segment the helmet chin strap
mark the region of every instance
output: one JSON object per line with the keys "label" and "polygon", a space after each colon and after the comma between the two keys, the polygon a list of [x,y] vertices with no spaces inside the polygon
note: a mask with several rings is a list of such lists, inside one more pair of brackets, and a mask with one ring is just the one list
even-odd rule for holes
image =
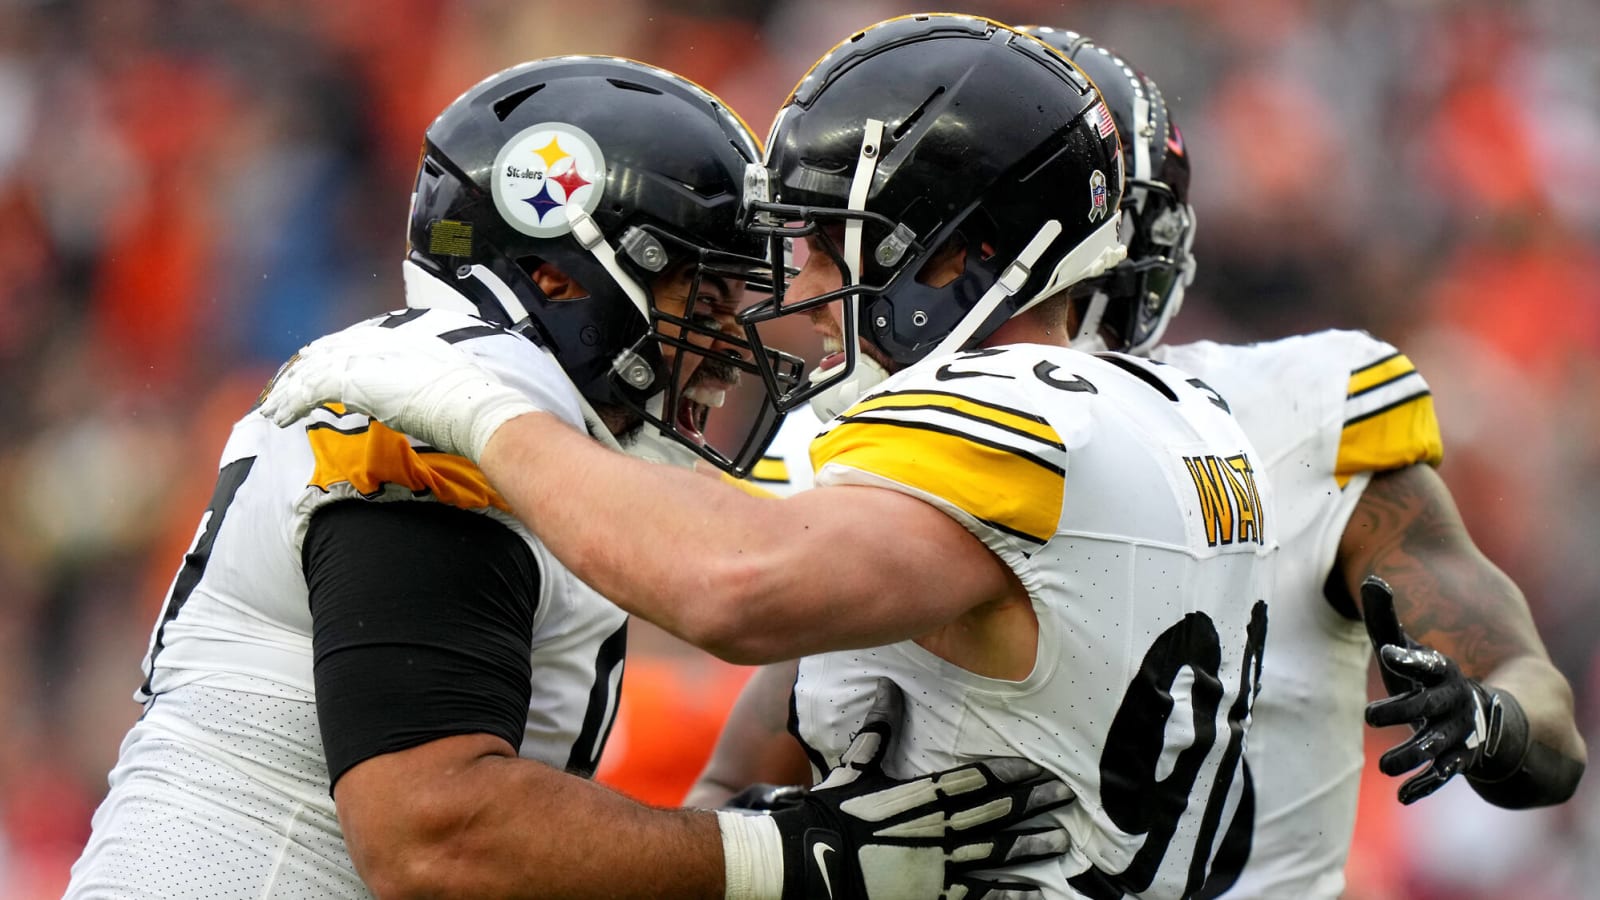
{"label": "helmet chin strap", "polygon": [[[961,350],[1004,299],[1020,291],[1032,274],[1032,267],[1062,231],[1061,221],[1052,218],[1046,222],[968,313],[926,358],[948,355]],[[1024,312],[1061,290],[1086,278],[1094,277],[1106,271],[1126,256],[1126,248],[1118,236],[1119,217],[1111,217],[1068,253],[1058,265],[1043,290],[1019,308],[1014,315]],[[1099,316],[1095,314],[1096,328]]]}
{"label": "helmet chin strap", "polygon": [[1096,277],[1108,271],[1127,256],[1127,247],[1119,235],[1120,216],[1112,216],[1069,252],[1058,264],[1043,288],[1032,298],[1020,307],[1014,315],[1022,313],[1063,290],[1085,279]]}
{"label": "helmet chin strap", "polygon": [[[887,371],[868,355],[861,353],[859,345],[859,294],[852,292],[843,297],[843,342],[844,362],[838,367],[844,370],[830,385],[811,398],[810,405],[820,419],[827,421],[850,407],[863,395],[888,377]],[[882,149],[884,121],[868,118],[865,123],[860,153],[847,198],[847,210],[863,212]],[[845,222],[843,255],[847,268],[848,285],[860,285],[863,220],[849,217]],[[807,374],[811,382],[823,381],[831,371],[818,368]]]}
{"label": "helmet chin strap", "polygon": [[[650,300],[644,289],[620,265],[615,251],[591,216],[583,210],[568,207],[568,214],[573,236],[586,251],[590,253],[635,306],[647,328],[651,327]],[[640,354],[631,349],[623,349],[613,361],[612,372],[637,389],[649,388],[655,379],[653,370]]]}
{"label": "helmet chin strap", "polygon": [[1063,230],[1060,220],[1052,219],[1045,222],[1016,258],[1002,272],[1000,276],[956,326],[925,358],[944,356],[960,351],[1004,299],[1019,292],[1031,275],[1032,267]]}
{"label": "helmet chin strap", "polygon": [[616,253],[590,215],[582,210],[568,206],[568,220],[572,227],[572,234],[582,247],[596,259],[633,304],[646,322],[650,321],[650,301],[644,290],[621,266],[617,259]]}
{"label": "helmet chin strap", "polygon": [[[841,414],[855,404],[866,394],[889,377],[888,371],[869,355],[863,353],[858,355],[855,371],[849,377],[841,379],[812,397],[809,402],[811,410],[821,420],[826,422]],[[814,382],[824,374],[821,369],[813,369],[809,376]]]}

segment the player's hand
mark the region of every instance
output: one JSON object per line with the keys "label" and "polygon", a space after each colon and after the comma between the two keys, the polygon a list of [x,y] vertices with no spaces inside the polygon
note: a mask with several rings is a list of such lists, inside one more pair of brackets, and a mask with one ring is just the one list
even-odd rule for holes
{"label": "player's hand", "polygon": [[1019,758],[997,758],[903,780],[888,777],[881,766],[905,705],[899,687],[880,678],[878,696],[864,726],[827,779],[800,796],[794,808],[774,812],[784,843],[784,898],[867,898],[871,900],[948,898],[952,900],[1026,900],[1040,896],[1037,888],[980,872],[1059,856],[1069,847],[1066,830],[1054,827],[1017,828],[1018,824],[1069,803],[1073,798],[1067,787],[1037,765]]}
{"label": "player's hand", "polygon": [[299,419],[324,402],[339,402],[446,452],[478,460],[492,433],[509,418],[537,409],[521,393],[498,382],[472,359],[444,340],[390,328],[359,326],[314,340],[286,363],[265,392],[259,411],[283,427]]}
{"label": "player's hand", "polygon": [[1391,697],[1371,703],[1366,710],[1366,722],[1376,728],[1407,723],[1415,729],[1412,737],[1381,755],[1378,768],[1387,775],[1396,776],[1425,765],[1424,770],[1403,783],[1398,792],[1399,801],[1407,805],[1431,794],[1457,774],[1473,770],[1497,748],[1503,716],[1498,694],[1463,674],[1453,660],[1439,652],[1416,642],[1406,635],[1394,611],[1392,590],[1383,580],[1371,575],[1362,585],[1363,611]]}

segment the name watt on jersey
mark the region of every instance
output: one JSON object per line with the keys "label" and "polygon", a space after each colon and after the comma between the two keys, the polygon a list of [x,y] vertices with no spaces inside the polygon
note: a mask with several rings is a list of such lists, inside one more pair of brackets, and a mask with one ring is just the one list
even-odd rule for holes
{"label": "name watt on jersey", "polygon": [[1265,517],[1251,464],[1244,453],[1224,458],[1213,455],[1182,457],[1198,494],[1201,515],[1208,547],[1253,541],[1258,544],[1264,544]]}

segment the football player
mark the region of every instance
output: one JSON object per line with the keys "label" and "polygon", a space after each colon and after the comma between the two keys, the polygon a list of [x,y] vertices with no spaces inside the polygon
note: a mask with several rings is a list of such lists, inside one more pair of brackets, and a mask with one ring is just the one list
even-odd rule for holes
{"label": "football player", "polygon": [[[942,885],[964,870],[1057,853],[1065,838],[1047,829],[997,832],[1067,798],[1035,765],[1000,759],[902,785],[879,766],[897,720],[895,691],[873,689],[879,705],[832,789],[815,792],[809,809],[769,816],[648,809],[584,779],[593,772],[618,707],[626,618],[528,533],[475,466],[338,405],[324,405],[281,430],[251,412],[234,424],[214,494],[153,633],[139,696],[146,711],[127,737],[68,890],[68,897],[508,896],[679,897],[908,896],[894,886],[920,874]],[[373,331],[426,337],[457,348],[587,446],[624,446],[646,458],[707,459],[735,473],[765,444],[777,413],[769,401],[725,448],[705,436],[706,417],[741,380],[766,394],[749,346],[730,332],[742,282],[766,268],[756,243],[734,227],[746,167],[758,157],[753,135],[718,99],[672,73],[612,57],[562,57],[506,69],[465,92],[428,128],[411,211],[405,309],[367,322]],[[724,533],[706,526],[687,535],[686,569]],[[882,836],[909,818],[923,823],[918,836]],[[784,371],[776,353],[760,369]]]}
{"label": "football player", "polygon": [[[1246,753],[1245,796],[1230,824],[1202,896],[1332,898],[1341,895],[1363,760],[1361,726],[1371,645],[1361,623],[1365,612],[1382,654],[1384,672],[1403,698],[1376,702],[1365,715],[1372,724],[1418,723],[1417,735],[1379,760],[1390,776],[1427,766],[1399,789],[1402,802],[1414,802],[1459,773],[1489,802],[1512,808],[1559,803],[1570,797],[1583,770],[1584,746],[1574,721],[1570,687],[1549,660],[1519,589],[1474,546],[1438,473],[1442,447],[1428,386],[1404,354],[1363,332],[1331,331],[1244,346],[1208,342],[1171,346],[1159,343],[1194,274],[1188,150],[1156,83],[1114,54],[1074,31],[1024,27],[1080,65],[1102,90],[1123,136],[1130,185],[1122,203],[1129,259],[1074,290],[1082,312],[1074,346],[1146,356],[1196,375],[1230,408],[1265,459],[1276,490],[1281,550],[1273,596],[1272,631]],[[784,784],[805,776],[800,750],[783,727],[793,670],[774,666],[751,678],[691,802],[715,803],[754,781]],[[753,477],[778,494],[810,486],[806,447],[819,424],[802,411],[791,415]],[[1412,647],[1395,623],[1395,612],[1426,648]],[[1377,584],[1361,587],[1370,575],[1394,585],[1392,604]]]}
{"label": "football player", "polygon": [[[1103,273],[1126,253],[1116,231],[1124,175],[1115,124],[1093,84],[1045,45],[991,21],[953,14],[890,19],[851,37],[818,62],[777,115],[765,165],[746,179],[752,229],[769,237],[778,262],[788,239],[803,239],[811,251],[793,282],[741,313],[755,363],[782,407],[817,399],[840,413],[810,447],[819,486],[783,500],[758,499],[729,486],[701,492],[693,475],[645,465],[587,443],[449,346],[369,327],[313,343],[276,383],[262,411],[286,423],[320,400],[341,396],[391,424],[474,458],[520,516],[573,571],[624,607],[736,662],[759,663],[802,655],[792,713],[819,776],[844,761],[880,678],[904,687],[908,719],[889,771],[918,772],[1000,756],[1024,755],[1063,778],[1076,800],[1053,816],[1073,837],[1068,855],[1013,870],[1011,878],[1048,896],[1188,896],[1200,887],[1227,812],[1239,803],[1244,735],[1263,649],[1276,514],[1255,451],[1215,396],[1172,368],[1125,356],[1094,357],[1067,348],[1077,317],[1062,288]],[[766,367],[769,329],[804,316],[825,340],[806,383],[783,383]],[[702,551],[697,536],[714,526],[731,540]]]}

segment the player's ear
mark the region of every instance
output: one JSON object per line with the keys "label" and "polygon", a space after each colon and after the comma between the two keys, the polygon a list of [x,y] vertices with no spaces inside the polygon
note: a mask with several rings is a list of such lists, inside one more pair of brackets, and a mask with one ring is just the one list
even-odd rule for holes
{"label": "player's ear", "polygon": [[575,299],[587,296],[587,292],[572,278],[548,262],[542,262],[529,276],[545,296],[553,300],[562,300]]}

